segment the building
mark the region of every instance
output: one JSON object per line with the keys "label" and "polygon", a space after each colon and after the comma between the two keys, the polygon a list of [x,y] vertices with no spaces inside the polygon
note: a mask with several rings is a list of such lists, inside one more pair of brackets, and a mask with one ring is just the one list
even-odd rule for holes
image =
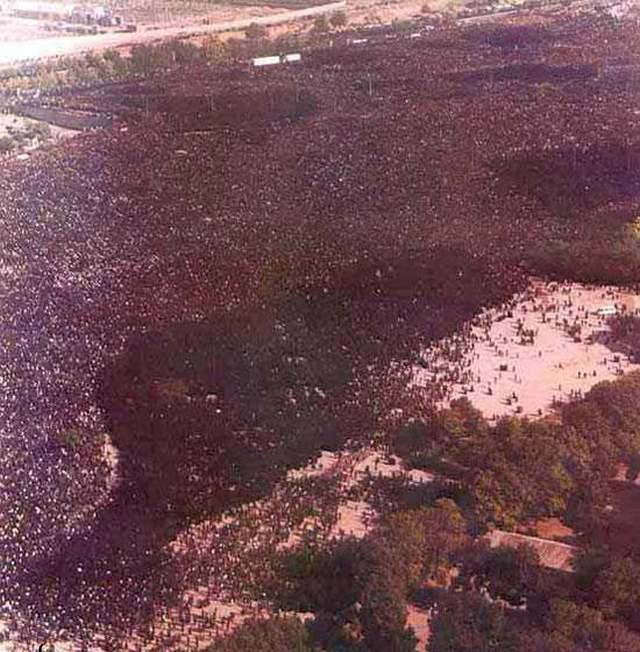
{"label": "building", "polygon": [[17,17],[44,20],[50,20],[84,24],[93,24],[108,25],[112,24],[111,12],[107,7],[99,5],[75,5],[34,0],[20,0],[4,6],[5,12]]}

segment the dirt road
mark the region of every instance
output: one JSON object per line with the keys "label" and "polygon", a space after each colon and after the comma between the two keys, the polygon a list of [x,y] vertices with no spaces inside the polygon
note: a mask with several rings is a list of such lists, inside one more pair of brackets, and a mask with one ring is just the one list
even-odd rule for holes
{"label": "dirt road", "polygon": [[255,17],[219,22],[211,24],[194,24],[183,26],[174,26],[157,29],[148,29],[132,33],[112,33],[100,35],[72,36],[64,36],[18,41],[6,41],[0,45],[0,66],[86,52],[174,38],[179,38],[244,29],[253,23],[264,25],[274,25],[314,16],[346,9],[346,1],[340,1],[304,9],[290,11]]}

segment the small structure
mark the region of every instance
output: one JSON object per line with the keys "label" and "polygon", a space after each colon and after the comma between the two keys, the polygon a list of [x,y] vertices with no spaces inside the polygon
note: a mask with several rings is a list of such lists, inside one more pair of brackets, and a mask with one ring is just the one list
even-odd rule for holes
{"label": "small structure", "polygon": [[52,20],[91,25],[111,25],[113,21],[110,9],[102,5],[74,5],[36,0],[19,0],[7,6],[8,13],[17,17],[41,20]]}
{"label": "small structure", "polygon": [[74,11],[74,7],[70,5],[41,1],[21,0],[8,6],[8,12],[13,15],[23,18],[39,19],[70,20]]}
{"label": "small structure", "polygon": [[253,59],[253,64],[255,67],[259,67],[272,65],[276,65],[281,63],[280,56],[267,56],[265,57],[259,57]]}
{"label": "small structure", "polygon": [[301,60],[301,54],[299,53],[292,53],[290,54],[282,55],[281,59],[283,64],[284,63],[289,63],[300,62]]}
{"label": "small structure", "polygon": [[254,58],[253,63],[254,67],[260,67],[280,64],[297,62],[301,61],[301,53],[291,53],[289,54],[285,54]]}
{"label": "small structure", "polygon": [[556,541],[499,530],[493,530],[485,536],[491,547],[504,546],[516,548],[522,545],[528,545],[538,553],[541,566],[556,570],[570,573],[575,572],[573,561],[579,551],[578,547]]}

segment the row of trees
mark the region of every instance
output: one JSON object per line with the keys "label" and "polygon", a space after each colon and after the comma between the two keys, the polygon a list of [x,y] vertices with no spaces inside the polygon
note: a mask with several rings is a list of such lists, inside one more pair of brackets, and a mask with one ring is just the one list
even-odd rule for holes
{"label": "row of trees", "polygon": [[638,244],[637,236],[632,236],[627,229],[612,229],[606,226],[598,234],[573,240],[565,239],[548,240],[528,252],[528,261],[533,269],[551,278],[560,279],[571,278],[586,282],[622,285],[635,284],[640,276],[640,248]]}
{"label": "row of trees", "polygon": [[[440,499],[432,505],[391,515],[365,540],[345,539],[325,545],[309,539],[296,550],[283,554],[278,561],[271,592],[277,607],[287,611],[313,612],[314,617],[305,629],[290,619],[275,618],[266,622],[250,622],[225,641],[213,645],[210,651],[221,652],[232,649],[236,652],[268,650],[272,652],[295,650],[314,650],[352,652],[414,652],[417,642],[413,631],[407,627],[407,598],[428,581],[440,581],[448,574],[459,551],[470,542],[462,514],[453,501]],[[299,647],[288,643],[289,647],[266,646],[267,635],[259,642],[256,632],[265,632],[277,629],[279,637],[293,637]]]}

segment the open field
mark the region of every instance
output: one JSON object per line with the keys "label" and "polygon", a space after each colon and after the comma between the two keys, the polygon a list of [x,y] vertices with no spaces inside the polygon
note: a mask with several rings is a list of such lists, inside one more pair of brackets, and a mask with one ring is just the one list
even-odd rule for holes
{"label": "open field", "polygon": [[[419,31],[419,38],[388,29],[369,43],[349,44],[346,35],[329,48],[309,52],[300,64],[253,72],[244,62],[212,68],[198,64],[139,81],[103,85],[48,98],[44,104],[112,113],[112,126],[33,153],[28,161],[0,161],[0,337],[0,420],[3,461],[0,476],[0,604],[24,647],[46,638],[84,640],[105,649],[122,649],[124,640],[157,645],[154,619],[166,620],[202,639],[210,627],[201,613],[217,603],[211,586],[223,586],[228,602],[259,603],[262,590],[253,573],[307,516],[313,501],[335,505],[332,482],[304,485],[269,514],[275,538],[240,558],[246,540],[229,527],[203,547],[190,533],[235,508],[248,532],[260,531],[261,520],[243,507],[269,497],[290,471],[316,459],[321,449],[366,448],[411,416],[424,417],[449,391],[464,355],[454,341],[466,344],[472,320],[526,291],[532,276],[578,283],[634,284],[640,277],[640,255],[628,225],[640,215],[638,81],[627,68],[613,75],[608,66],[637,60],[640,50],[635,22],[612,26],[591,16]],[[421,354],[439,342],[443,377],[421,389],[408,387]],[[119,482],[113,487],[113,469],[104,456],[105,431],[118,452]],[[567,286],[577,307],[601,305],[583,286]],[[199,608],[177,609],[187,592],[201,592]],[[541,290],[540,302],[563,300],[559,290]],[[563,365],[579,359],[580,346],[557,358]],[[175,540],[186,542],[179,558],[168,554]],[[553,350],[567,342],[553,324]],[[514,321],[501,322],[509,340]],[[497,399],[510,389],[499,384]]]}

